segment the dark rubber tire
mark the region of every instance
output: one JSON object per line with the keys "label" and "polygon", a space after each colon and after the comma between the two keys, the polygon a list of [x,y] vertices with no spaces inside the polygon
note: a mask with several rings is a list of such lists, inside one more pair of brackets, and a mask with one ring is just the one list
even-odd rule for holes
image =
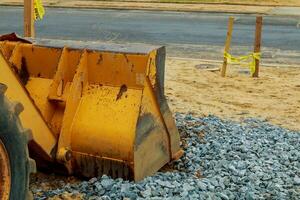
{"label": "dark rubber tire", "polygon": [[0,139],[4,145],[6,150],[8,154],[10,166],[11,176],[10,200],[23,200],[32,199],[32,195],[29,191],[29,181],[30,175],[35,169],[35,164],[33,160],[29,158],[28,149],[28,142],[31,138],[31,134],[30,130],[25,130],[22,126],[18,116],[23,109],[22,105],[18,103],[12,103],[3,95],[6,90],[6,86],[0,83]]}

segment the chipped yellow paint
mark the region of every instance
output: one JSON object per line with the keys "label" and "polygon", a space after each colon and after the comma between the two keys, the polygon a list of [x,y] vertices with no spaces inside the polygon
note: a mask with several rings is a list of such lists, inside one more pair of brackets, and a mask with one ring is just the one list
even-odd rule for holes
{"label": "chipped yellow paint", "polygon": [[29,96],[28,96],[26,91],[16,76],[15,76],[8,63],[4,58],[1,52],[0,55],[0,82],[8,86],[8,90],[7,90],[6,94],[9,99],[13,101],[17,101],[22,103],[25,109],[20,115],[20,118],[24,127],[32,129],[33,137],[34,141],[41,147],[46,154],[50,157],[51,152],[56,144],[55,138],[51,131],[45,122],[42,116],[39,112]]}
{"label": "chipped yellow paint", "polygon": [[[75,49],[64,46],[60,47],[49,47],[45,46],[6,41],[0,43],[0,50],[4,56],[0,58],[1,70],[0,81],[8,85],[10,98],[21,101],[25,108],[25,112],[20,116],[24,126],[33,130],[34,140],[51,158],[51,151],[56,150],[55,160],[65,165],[69,173],[79,173],[85,176],[95,176],[107,173],[115,177],[122,176],[136,180],[140,180],[149,175],[153,174],[169,161],[180,156],[179,137],[172,115],[167,105],[163,92],[164,49],[154,49],[146,53],[135,53],[113,52],[85,49]],[[5,68],[4,74],[1,68]]]}

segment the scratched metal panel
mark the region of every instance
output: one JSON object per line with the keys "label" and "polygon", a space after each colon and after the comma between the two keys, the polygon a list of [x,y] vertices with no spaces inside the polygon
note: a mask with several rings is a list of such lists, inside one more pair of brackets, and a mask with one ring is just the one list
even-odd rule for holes
{"label": "scratched metal panel", "polygon": [[71,49],[86,49],[99,51],[114,52],[122,53],[143,54],[147,54],[156,49],[158,49],[162,47],[163,46],[158,46],[139,44],[120,44],[106,43],[98,41],[82,41],[68,40],[46,39],[36,39],[26,38],[26,40],[30,40],[33,44],[38,45],[59,48],[66,46],[67,46]]}

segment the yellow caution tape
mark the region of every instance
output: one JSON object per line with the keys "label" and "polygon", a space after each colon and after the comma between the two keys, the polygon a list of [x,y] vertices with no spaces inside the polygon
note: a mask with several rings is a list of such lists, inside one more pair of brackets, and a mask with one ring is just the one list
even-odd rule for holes
{"label": "yellow caution tape", "polygon": [[248,63],[244,64],[241,64],[241,66],[245,66],[249,67],[252,75],[255,72],[256,60],[260,60],[261,56],[261,53],[259,52],[252,53],[248,55],[236,57],[234,57],[230,54],[228,52],[224,52],[224,56],[227,60],[227,63],[241,63],[242,61],[246,61],[252,59],[252,61]]}
{"label": "yellow caution tape", "polygon": [[43,8],[42,1],[40,0],[34,0],[34,16],[35,20],[42,20],[45,13],[44,6]]}

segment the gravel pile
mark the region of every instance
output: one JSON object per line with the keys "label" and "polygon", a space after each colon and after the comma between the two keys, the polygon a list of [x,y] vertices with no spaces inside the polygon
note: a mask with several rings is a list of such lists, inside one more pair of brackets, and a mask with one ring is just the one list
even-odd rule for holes
{"label": "gravel pile", "polygon": [[248,119],[240,123],[222,120],[214,116],[199,118],[190,115],[176,114],[177,125],[181,135],[182,147],[185,151],[185,155],[179,160],[169,165],[168,170],[164,170],[151,177],[149,177],[138,183],[129,182],[121,179],[113,180],[106,176],[71,184],[60,180],[61,187],[54,189],[41,189],[37,187],[32,187],[35,199],[43,199],[54,197],[63,199],[67,197],[72,198],[96,200],[123,199],[213,199],[219,200],[234,199],[300,199],[300,132],[291,131],[256,119]]}

